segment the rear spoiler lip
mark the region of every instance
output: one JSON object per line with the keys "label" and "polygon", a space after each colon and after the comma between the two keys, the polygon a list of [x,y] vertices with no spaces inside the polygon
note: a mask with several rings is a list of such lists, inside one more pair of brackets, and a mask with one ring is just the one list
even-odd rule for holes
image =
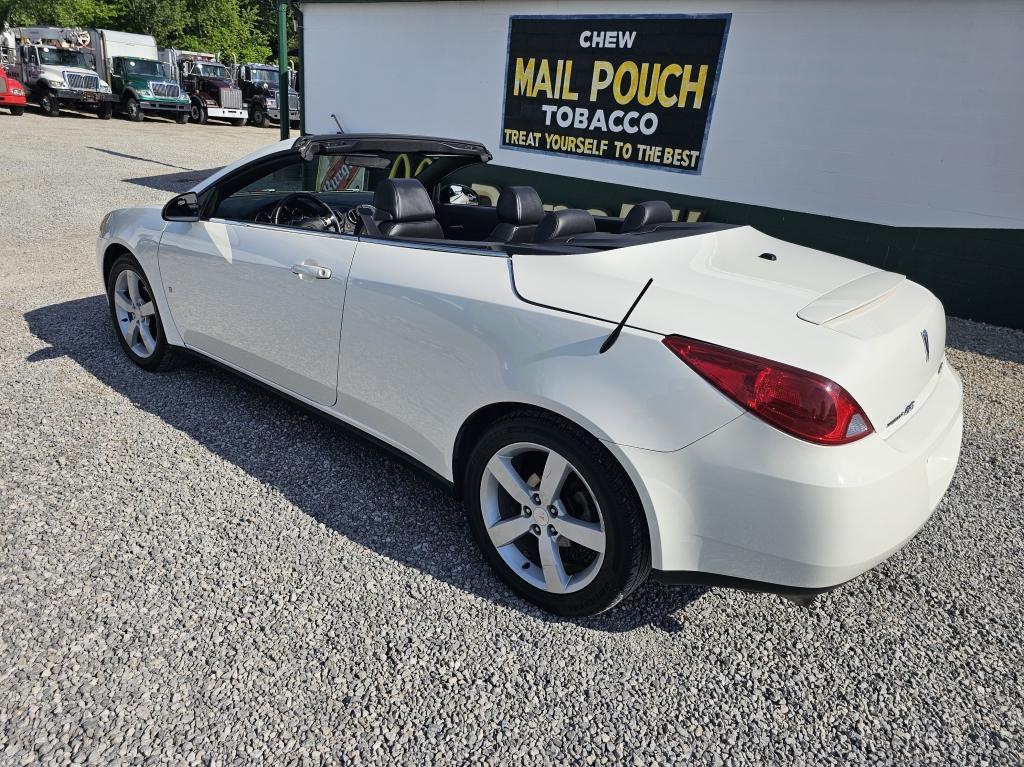
{"label": "rear spoiler lip", "polygon": [[868,274],[844,284],[812,301],[797,312],[798,318],[816,325],[823,325],[881,299],[893,291],[907,278],[903,275],[880,270]]}

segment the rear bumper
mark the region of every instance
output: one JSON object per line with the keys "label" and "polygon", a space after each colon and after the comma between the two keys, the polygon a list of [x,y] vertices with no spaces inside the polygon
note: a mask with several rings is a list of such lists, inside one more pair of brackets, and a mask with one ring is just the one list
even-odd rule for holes
{"label": "rear bumper", "polygon": [[787,436],[750,415],[744,415],[688,447],[670,454],[621,447],[652,516],[652,561],[661,579],[676,582],[705,582],[713,576],[743,580],[764,590],[785,593],[828,590],[861,574],[898,551],[926,523],[951,482],[960,452],[962,432],[962,387],[957,373],[946,363],[931,396],[908,423],[886,440],[874,435],[842,447],[819,447]]}

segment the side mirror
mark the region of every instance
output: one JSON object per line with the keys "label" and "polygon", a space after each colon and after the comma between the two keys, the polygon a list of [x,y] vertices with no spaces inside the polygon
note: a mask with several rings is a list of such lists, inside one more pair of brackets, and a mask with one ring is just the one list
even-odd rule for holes
{"label": "side mirror", "polygon": [[458,184],[451,184],[440,187],[439,202],[443,204],[454,205],[480,205],[480,199],[479,194],[468,185]]}
{"label": "side mirror", "polygon": [[200,208],[197,193],[189,191],[173,198],[162,209],[162,218],[167,221],[184,222],[197,222],[200,217]]}

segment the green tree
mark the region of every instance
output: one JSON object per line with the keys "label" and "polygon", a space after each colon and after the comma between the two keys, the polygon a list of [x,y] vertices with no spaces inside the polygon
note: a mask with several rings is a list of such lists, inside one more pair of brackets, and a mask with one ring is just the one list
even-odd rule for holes
{"label": "green tree", "polygon": [[49,25],[63,27],[86,27],[105,26],[117,16],[115,4],[109,0],[0,0],[0,20],[7,20],[12,26],[35,25]]}
{"label": "green tree", "polygon": [[174,42],[177,48],[202,50],[220,54],[223,61],[264,61],[269,57],[270,51],[268,30],[260,23],[258,9],[253,5],[236,0],[185,0],[191,21],[184,34]]}
{"label": "green tree", "polygon": [[184,34],[191,24],[191,17],[185,0],[117,0],[116,7],[118,28],[127,31],[153,35],[160,45],[168,45]]}

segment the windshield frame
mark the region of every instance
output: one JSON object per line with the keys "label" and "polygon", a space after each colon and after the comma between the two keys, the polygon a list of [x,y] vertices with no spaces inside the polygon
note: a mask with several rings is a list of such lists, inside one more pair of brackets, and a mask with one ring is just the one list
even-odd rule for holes
{"label": "windshield frame", "polygon": [[[227,80],[228,76],[227,67],[219,62],[196,61],[193,66],[195,73],[203,77],[215,78]],[[216,73],[205,71],[208,68],[215,68],[220,71]]]}
{"label": "windshield frame", "polygon": [[[166,76],[162,62],[150,59],[134,57],[124,57],[122,60],[122,69],[126,76],[131,75],[146,77],[156,77],[165,78]],[[130,62],[142,63],[155,66],[156,72],[147,72],[134,69],[129,66]]]}
{"label": "windshield frame", "polygon": [[[74,68],[86,69],[90,68],[87,61],[85,52],[79,50],[40,45],[36,47],[40,65],[47,66],[58,66]],[[47,56],[56,57],[57,61],[45,60]]]}
{"label": "windshield frame", "polygon": [[[250,67],[250,80],[255,83],[267,83],[275,86],[278,82],[278,72],[275,70],[271,70],[263,68]],[[258,71],[261,75],[265,75],[267,79],[262,76],[258,77],[255,75]]]}

